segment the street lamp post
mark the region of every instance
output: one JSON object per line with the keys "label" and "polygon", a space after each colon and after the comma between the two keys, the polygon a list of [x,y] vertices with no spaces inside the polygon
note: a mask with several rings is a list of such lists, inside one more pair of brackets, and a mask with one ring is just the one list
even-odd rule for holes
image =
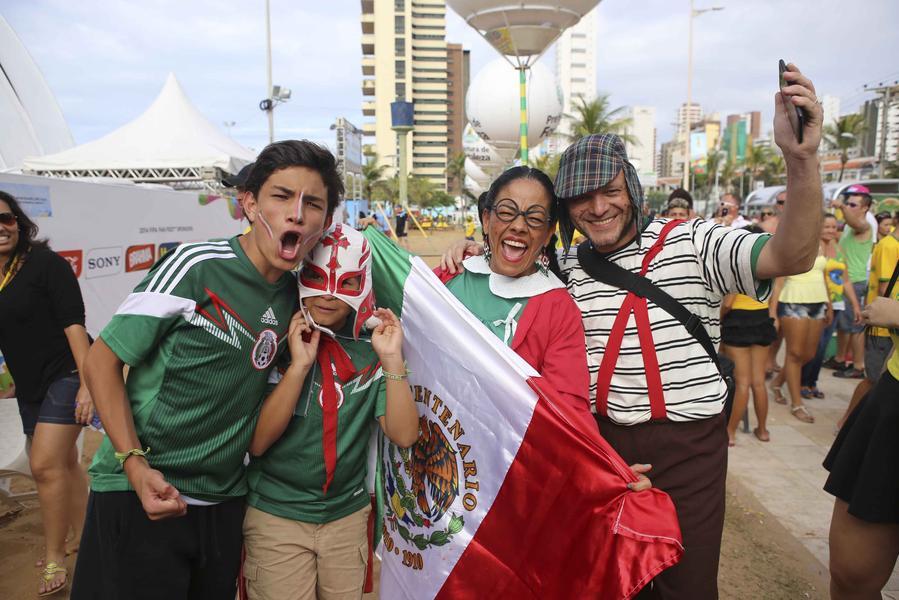
{"label": "street lamp post", "polygon": [[399,156],[399,204],[408,211],[407,202],[407,134],[414,128],[414,111],[412,103],[401,100],[391,103],[392,129],[398,134]]}
{"label": "street lamp post", "polygon": [[270,0],[266,0],[265,4],[267,63],[267,97],[260,102],[259,108],[267,113],[269,137],[269,143],[274,142],[274,130],[273,111],[276,105],[290,99],[291,95],[291,89],[273,85],[272,80],[272,63],[271,40],[270,11]]}
{"label": "street lamp post", "polygon": [[686,148],[684,161],[683,180],[683,188],[690,191],[690,160],[691,156],[690,147],[691,128],[692,80],[692,61],[693,39],[693,18],[707,12],[723,10],[723,7],[712,7],[704,9],[694,9],[694,0],[690,0],[690,10],[688,44],[688,64],[687,95],[685,129],[685,146]]}

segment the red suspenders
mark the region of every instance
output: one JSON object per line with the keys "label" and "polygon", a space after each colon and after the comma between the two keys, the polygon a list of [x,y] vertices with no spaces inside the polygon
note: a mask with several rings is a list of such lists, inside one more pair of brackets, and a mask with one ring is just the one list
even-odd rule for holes
{"label": "red suspenders", "polygon": [[[617,364],[624,334],[630,315],[634,314],[644,365],[650,403],[652,420],[666,420],[666,412],[661,380],[648,312],[647,300],[629,291],[619,310],[608,338],[603,357],[597,376],[596,387],[596,410],[601,415],[606,416],[608,412],[608,395],[612,377]],[[657,240],[643,258],[640,275],[644,277],[652,260],[662,249],[665,239],[671,230],[683,221],[675,220],[667,223],[662,229]]]}

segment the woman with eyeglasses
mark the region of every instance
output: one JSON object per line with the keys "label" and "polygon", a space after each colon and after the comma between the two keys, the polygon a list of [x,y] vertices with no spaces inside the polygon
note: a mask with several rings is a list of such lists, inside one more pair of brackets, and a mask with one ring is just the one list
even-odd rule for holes
{"label": "woman with eyeglasses", "polygon": [[[783,368],[772,381],[772,392],[776,403],[787,404],[782,392],[782,387],[786,382],[789,392],[791,414],[800,421],[813,424],[814,418],[803,402],[801,391],[801,367],[814,357],[825,325],[829,325],[833,319],[833,309],[827,287],[825,271],[827,260],[821,247],[811,270],[805,273],[776,279],[769,304],[772,317],[779,320],[786,346],[786,355]],[[822,231],[834,225],[825,219],[822,224]]]}
{"label": "woman with eyeglasses", "polygon": [[43,596],[61,590],[67,583],[66,556],[66,535],[72,527],[74,545],[79,541],[87,503],[87,476],[81,465],[75,444],[83,424],[90,423],[93,411],[90,395],[80,376],[81,366],[89,348],[89,338],[85,328],[85,310],[78,282],[68,262],[49,248],[45,242],[36,240],[38,229],[11,195],[0,191],[0,348],[12,374],[24,432],[30,440],[30,466],[39,494],[46,548],[38,591]]}
{"label": "woman with eyeglasses", "polygon": [[552,182],[542,171],[524,166],[509,169],[500,175],[480,198],[478,206],[484,241],[484,254],[466,257],[455,274],[445,267],[435,271],[449,289],[489,330],[531,364],[559,394],[581,425],[595,431],[597,426],[590,413],[588,399],[589,379],[581,313],[560,280],[555,248],[555,226],[557,222],[557,203]]}

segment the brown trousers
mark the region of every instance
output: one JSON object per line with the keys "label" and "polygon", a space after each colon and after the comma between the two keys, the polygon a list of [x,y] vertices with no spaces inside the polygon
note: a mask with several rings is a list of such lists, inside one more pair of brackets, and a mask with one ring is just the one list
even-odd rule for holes
{"label": "brown trousers", "polygon": [[323,524],[304,523],[280,517],[249,507],[244,522],[244,541],[246,552],[244,570],[249,600],[356,600],[362,597],[368,554],[367,524],[371,505],[335,521]]}
{"label": "brown trousers", "polygon": [[628,464],[649,462],[653,469],[647,474],[655,487],[668,493],[674,502],[680,525],[685,551],[680,562],[659,575],[639,594],[638,598],[661,598],[665,600],[714,600],[718,598],[717,577],[725,508],[725,486],[727,466],[727,444],[724,414],[706,420],[686,422],[653,422],[630,426],[617,425],[602,417],[597,418],[601,434]]}

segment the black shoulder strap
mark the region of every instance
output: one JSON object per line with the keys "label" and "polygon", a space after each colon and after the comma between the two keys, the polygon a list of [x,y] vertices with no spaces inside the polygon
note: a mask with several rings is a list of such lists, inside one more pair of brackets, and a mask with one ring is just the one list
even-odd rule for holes
{"label": "black shoulder strap", "polygon": [[885,297],[890,298],[892,295],[892,291],[899,277],[899,262],[898,260],[894,269],[884,295]]}
{"label": "black shoulder strap", "polygon": [[719,370],[721,369],[716,348],[699,318],[666,292],[654,284],[648,279],[611,262],[594,251],[588,242],[579,245],[577,254],[579,262],[584,271],[593,278],[609,285],[632,292],[636,295],[648,299],[677,319],[696,340],[700,343]]}

